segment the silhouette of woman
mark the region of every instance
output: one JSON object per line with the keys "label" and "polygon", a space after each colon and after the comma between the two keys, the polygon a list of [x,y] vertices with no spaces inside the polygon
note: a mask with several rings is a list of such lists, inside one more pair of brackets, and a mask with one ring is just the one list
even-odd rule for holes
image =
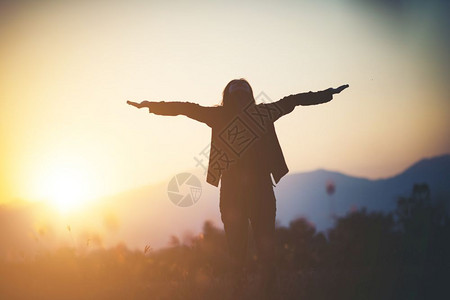
{"label": "silhouette of woman", "polygon": [[230,81],[224,89],[222,102],[220,106],[206,107],[188,102],[154,102],[144,101],[140,103],[127,101],[127,103],[138,108],[148,108],[151,113],[170,116],[183,115],[206,124],[213,129],[210,149],[207,182],[215,186],[221,181],[220,192],[220,209],[233,266],[236,290],[241,290],[245,280],[244,268],[247,250],[248,228],[250,222],[259,260],[262,267],[262,284],[267,293],[273,288],[275,276],[275,226],[276,204],[271,174],[276,184],[289,171],[274,129],[274,122],[282,116],[291,112],[296,106],[314,105],[331,101],[333,96],[349,86],[343,85],[335,89],[331,88],[321,91],[290,95],[272,103],[256,104],[251,86],[243,78]]}

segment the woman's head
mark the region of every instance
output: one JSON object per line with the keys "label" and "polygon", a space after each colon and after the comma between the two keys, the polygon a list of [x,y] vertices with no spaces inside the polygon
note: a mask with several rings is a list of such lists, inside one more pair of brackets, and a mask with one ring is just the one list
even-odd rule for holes
{"label": "woman's head", "polygon": [[252,89],[249,83],[245,79],[241,78],[239,79],[235,79],[229,82],[226,86],[223,92],[223,97],[221,105],[225,107],[236,108],[245,106],[249,103],[256,103],[254,98]]}

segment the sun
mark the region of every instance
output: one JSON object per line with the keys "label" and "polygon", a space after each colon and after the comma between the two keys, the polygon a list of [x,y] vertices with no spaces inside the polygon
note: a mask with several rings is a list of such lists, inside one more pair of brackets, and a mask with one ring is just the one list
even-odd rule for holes
{"label": "sun", "polygon": [[67,160],[63,161],[58,161],[46,166],[46,168],[39,173],[35,182],[37,184],[36,193],[40,199],[46,202],[52,207],[61,213],[66,214],[78,211],[83,208],[91,201],[94,196],[95,188],[88,168],[72,160]]}
{"label": "sun", "polygon": [[69,170],[63,169],[56,173],[50,178],[46,190],[47,188],[48,201],[59,211],[63,213],[72,212],[81,208],[88,201],[88,184],[77,170]]}

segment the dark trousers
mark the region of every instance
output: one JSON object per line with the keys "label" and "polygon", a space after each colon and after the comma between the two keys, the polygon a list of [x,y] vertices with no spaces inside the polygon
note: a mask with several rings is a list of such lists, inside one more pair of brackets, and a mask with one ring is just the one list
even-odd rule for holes
{"label": "dark trousers", "polygon": [[263,277],[273,277],[275,270],[274,264],[275,252],[275,226],[276,202],[271,179],[270,174],[258,174],[251,176],[242,176],[242,174],[223,174],[221,181],[220,194],[220,210],[234,270],[241,273],[244,267],[247,253],[248,235],[248,226],[250,222],[257,251],[258,258],[261,264],[263,273]]}

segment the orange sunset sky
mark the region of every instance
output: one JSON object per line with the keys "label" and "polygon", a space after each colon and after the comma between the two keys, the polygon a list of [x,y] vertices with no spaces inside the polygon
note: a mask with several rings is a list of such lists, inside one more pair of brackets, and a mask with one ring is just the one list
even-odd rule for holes
{"label": "orange sunset sky", "polygon": [[0,204],[18,201],[63,201],[79,203],[148,184],[167,181],[175,174],[197,168],[194,158],[209,144],[211,131],[207,126],[182,116],[170,117],[152,115],[126,105],[126,100],[193,101],[209,107],[220,103],[222,90],[231,79],[243,77],[250,81],[256,97],[262,91],[274,101],[290,94],[320,90],[348,83],[350,87],[329,103],[312,107],[300,107],[277,122],[276,128],[290,171],[295,172],[324,168],[362,177],[377,178],[395,175],[419,159],[450,152],[449,51],[448,21],[440,18],[439,10],[449,6],[442,1],[406,2],[400,6],[381,1],[189,1],[21,1],[0,3]]}

